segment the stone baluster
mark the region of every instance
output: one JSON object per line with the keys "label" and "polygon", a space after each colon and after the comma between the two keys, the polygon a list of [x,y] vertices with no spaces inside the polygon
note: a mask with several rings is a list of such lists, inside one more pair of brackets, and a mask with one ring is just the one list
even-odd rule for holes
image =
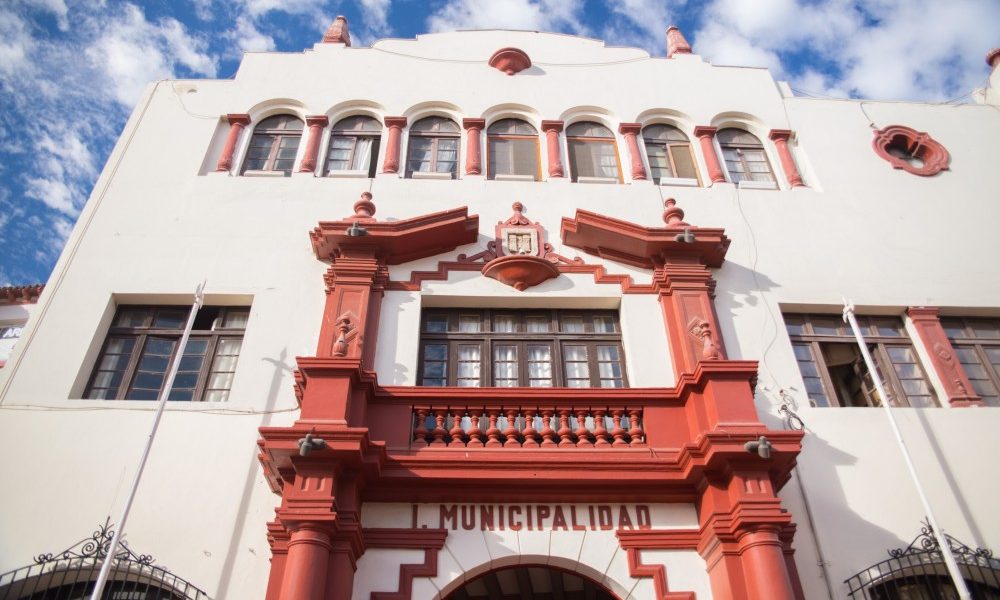
{"label": "stone baluster", "polygon": [[586,418],[589,412],[589,408],[578,408],[575,412],[578,426],[576,431],[577,443],[577,447],[591,447],[594,445],[590,440],[590,433],[586,426]]}
{"label": "stone baluster", "polygon": [[626,431],[622,426],[622,419],[624,411],[619,409],[612,410],[613,424],[613,428],[611,432],[613,439],[612,446],[618,447],[627,446],[629,445],[624,439]]}
{"label": "stone baluster", "polygon": [[561,409],[559,412],[559,428],[557,432],[560,438],[558,446],[572,446],[574,445],[571,439],[572,431],[569,425],[570,410]]}
{"label": "stone baluster", "polygon": [[521,446],[518,439],[518,430],[516,426],[516,421],[518,412],[518,408],[508,408],[505,412],[507,422],[507,426],[503,433],[505,437],[504,446],[506,448],[517,448]]}
{"label": "stone baluster", "polygon": [[630,441],[629,445],[632,447],[645,447],[643,432],[640,422],[640,411],[636,409],[628,410],[630,425],[629,433]]}
{"label": "stone baluster", "polygon": [[443,409],[436,409],[434,413],[436,425],[432,432],[434,439],[429,446],[439,447],[443,447],[447,445],[444,439],[448,433],[444,426],[447,415],[447,410]]}
{"label": "stone baluster", "polygon": [[554,411],[545,408],[542,412],[542,428],[541,435],[543,439],[540,445],[542,447],[556,447],[557,445],[554,439],[556,434],[552,427],[552,422]]}
{"label": "stone baluster", "polygon": [[605,426],[605,421],[606,409],[598,408],[593,410],[595,426],[593,434],[595,439],[594,443],[595,447],[603,447],[610,446],[610,443],[607,438],[608,436],[608,432]]}
{"label": "stone baluster", "polygon": [[486,432],[488,439],[485,446],[493,448],[502,447],[502,444],[499,438],[501,433],[497,425],[500,410],[496,408],[488,408],[487,411],[489,422],[489,426]]}
{"label": "stone baluster", "polygon": [[465,408],[454,408],[452,411],[453,425],[449,432],[451,436],[451,444],[457,447],[464,445],[464,441],[463,438],[464,432],[461,426],[461,422],[465,412]]}
{"label": "stone baluster", "polygon": [[469,437],[469,441],[466,447],[483,447],[483,443],[481,439],[482,433],[479,427],[480,418],[482,413],[482,409],[469,409],[470,417],[470,429],[468,433]]}
{"label": "stone baluster", "polygon": [[418,442],[425,446],[427,445],[427,434],[428,432],[425,425],[427,414],[428,416],[428,410],[424,408],[418,408],[415,410],[416,416],[416,426],[414,430],[414,436],[413,441]]}
{"label": "stone baluster", "polygon": [[525,422],[525,426],[522,432],[524,439],[522,446],[525,447],[539,447],[539,444],[535,438],[538,434],[533,426],[536,412],[536,409],[530,408],[524,408]]}

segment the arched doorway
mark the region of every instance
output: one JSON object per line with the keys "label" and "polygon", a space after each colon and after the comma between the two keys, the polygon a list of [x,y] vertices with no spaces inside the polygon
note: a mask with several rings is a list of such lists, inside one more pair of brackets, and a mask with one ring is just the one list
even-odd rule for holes
{"label": "arched doorway", "polygon": [[605,588],[589,579],[572,572],[546,566],[529,566],[519,565],[490,571],[468,581],[462,586],[447,596],[445,600],[616,600],[618,598]]}

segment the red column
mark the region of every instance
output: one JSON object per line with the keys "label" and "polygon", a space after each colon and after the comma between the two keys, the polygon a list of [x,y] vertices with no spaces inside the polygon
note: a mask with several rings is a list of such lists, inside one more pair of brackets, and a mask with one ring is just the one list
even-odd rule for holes
{"label": "red column", "polygon": [[780,161],[784,170],[790,186],[795,187],[802,187],[805,185],[794,161],[787,144],[792,134],[791,130],[772,129],[769,134],[769,138],[773,140],[777,149]]}
{"label": "red column", "polygon": [[546,135],[547,143],[548,165],[548,170],[550,178],[560,178],[564,177],[564,171],[561,159],[560,145],[559,140],[559,134],[563,129],[564,124],[563,121],[553,120],[543,120],[541,126]]}
{"label": "red column", "polygon": [[315,172],[319,147],[322,135],[322,130],[329,124],[329,120],[327,116],[306,116],[306,122],[309,128],[309,137],[304,155],[299,172]]}
{"label": "red column", "polygon": [[797,600],[785,563],[784,548],[779,536],[780,526],[757,526],[739,536],[738,546],[746,582],[748,600]]}
{"label": "red column", "polygon": [[482,175],[481,147],[480,133],[485,126],[485,119],[467,118],[463,120],[463,126],[467,131],[467,142],[466,175]]}
{"label": "red column", "polygon": [[622,123],[619,127],[619,132],[624,135],[630,156],[631,166],[631,174],[633,180],[646,180],[647,176],[639,148],[637,137],[641,130],[641,124],[637,123]]}
{"label": "red column", "polygon": [[385,117],[385,123],[388,128],[388,135],[386,153],[383,165],[383,173],[398,173],[400,165],[401,137],[401,129],[406,126],[407,122],[406,117]]}
{"label": "red column", "polygon": [[712,182],[725,182],[725,176],[720,165],[713,141],[718,128],[706,126],[699,126],[694,128],[694,133],[700,140],[702,151],[709,175]]}
{"label": "red column", "polygon": [[233,161],[234,152],[240,136],[243,130],[250,122],[250,117],[246,114],[228,114],[226,117],[231,127],[223,149],[216,167],[216,172],[223,172],[231,170]]}
{"label": "red column", "polygon": [[927,352],[934,370],[940,380],[946,394],[949,405],[953,407],[984,406],[982,400],[976,393],[955,355],[954,350],[939,320],[939,309],[932,307],[910,307],[907,312],[915,327],[917,336]]}
{"label": "red column", "polygon": [[306,525],[302,525],[291,532],[281,589],[280,600],[325,600],[327,569],[332,548],[329,535],[323,528]]}

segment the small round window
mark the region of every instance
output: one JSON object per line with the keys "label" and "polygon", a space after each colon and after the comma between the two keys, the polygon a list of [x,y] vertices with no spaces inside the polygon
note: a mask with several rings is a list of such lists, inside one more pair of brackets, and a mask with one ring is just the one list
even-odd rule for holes
{"label": "small round window", "polygon": [[944,146],[935,140],[928,134],[903,126],[894,125],[876,131],[873,146],[876,153],[896,169],[901,169],[916,175],[931,176],[949,168],[950,156]]}

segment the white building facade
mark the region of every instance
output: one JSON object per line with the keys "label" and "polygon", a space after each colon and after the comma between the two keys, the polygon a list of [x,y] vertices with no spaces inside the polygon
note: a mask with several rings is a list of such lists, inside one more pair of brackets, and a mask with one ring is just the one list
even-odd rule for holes
{"label": "white building facade", "polygon": [[[78,546],[60,563],[58,553],[118,516],[198,282],[207,281],[206,294],[126,530],[129,547],[170,568],[154,579],[143,560],[123,561],[111,589],[189,597],[282,600],[544,598],[691,599],[896,598],[949,586],[940,555],[882,564],[921,533],[925,515],[850,331],[840,317],[844,297],[852,300],[941,528],[972,550],[1000,546],[999,480],[991,458],[1000,454],[1000,297],[995,170],[1000,158],[999,70],[973,105],[803,99],[762,69],[711,65],[693,53],[676,28],[669,29],[667,58],[569,35],[515,31],[456,32],[351,47],[346,21],[339,17],[322,43],[302,53],[248,53],[234,80],[161,81],[150,86],[128,123],[0,377],[0,443],[9,459],[0,530],[0,598],[83,598],[93,555]],[[999,597],[998,563],[981,553],[964,558],[963,571],[977,599]]]}

